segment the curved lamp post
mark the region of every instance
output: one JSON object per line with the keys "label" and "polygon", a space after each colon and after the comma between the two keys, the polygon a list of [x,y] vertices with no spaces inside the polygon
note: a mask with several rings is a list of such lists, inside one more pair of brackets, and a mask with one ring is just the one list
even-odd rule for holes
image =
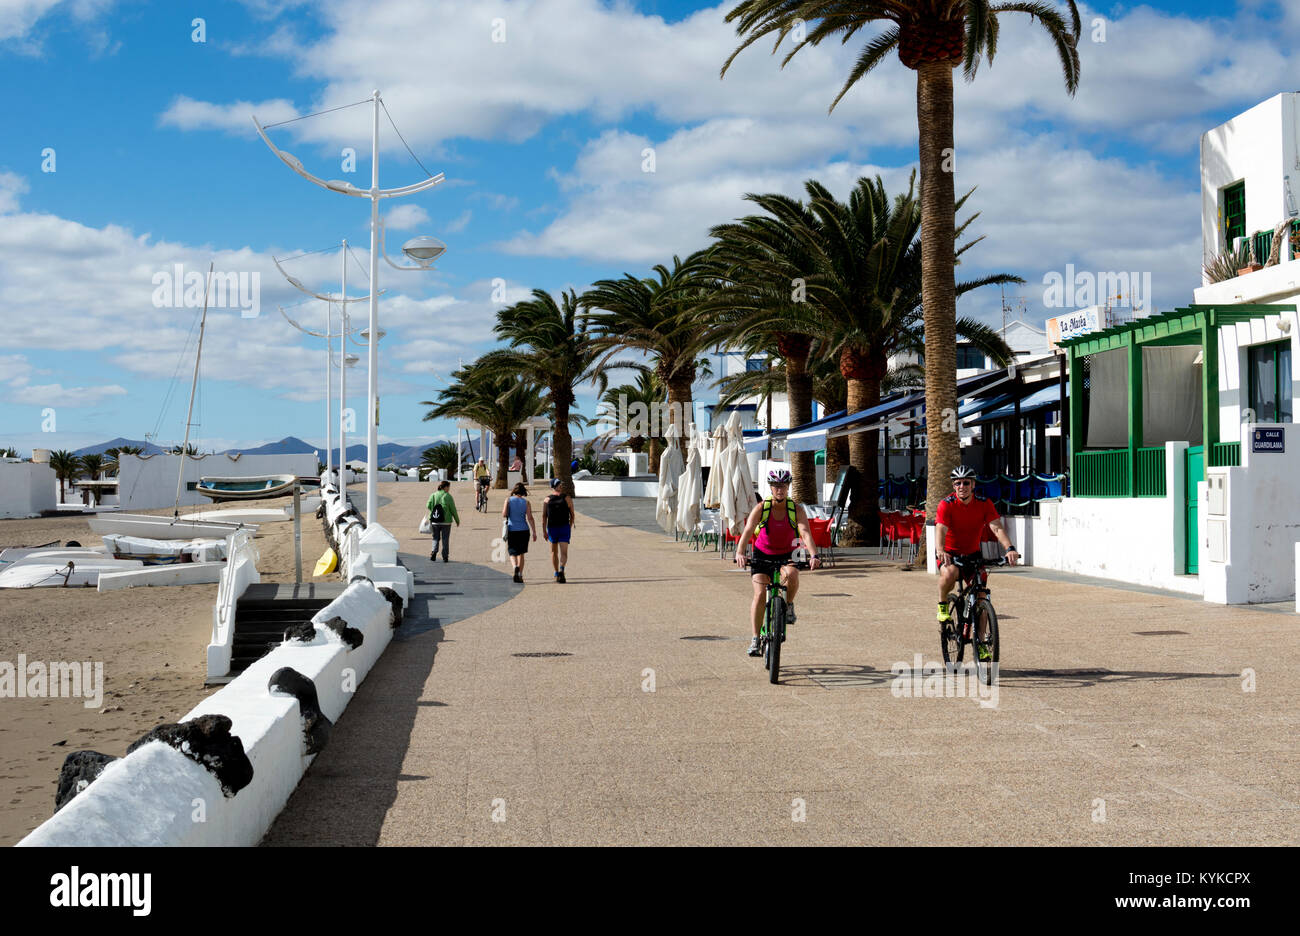
{"label": "curved lamp post", "polygon": [[[324,180],[308,172],[297,158],[273,144],[256,118],[252,118],[258,134],[275,155],[295,173],[323,189],[354,197],[369,199],[371,204],[371,224],[369,329],[372,334],[378,334],[377,294],[380,226],[378,206],[380,198],[393,198],[420,192],[444,182],[444,174],[440,173],[413,184],[391,189],[379,189],[379,150],[378,141],[380,93],[375,89],[371,96],[373,113],[372,130],[372,177],[369,189],[362,189],[350,182],[342,180]],[[377,522],[378,426],[378,341],[369,343],[368,364],[368,458],[365,521],[367,526]],[[436,256],[421,264],[418,254],[407,254],[420,265],[416,267],[396,267],[400,269],[426,269]],[[415,238],[405,246],[414,245],[423,238]]]}

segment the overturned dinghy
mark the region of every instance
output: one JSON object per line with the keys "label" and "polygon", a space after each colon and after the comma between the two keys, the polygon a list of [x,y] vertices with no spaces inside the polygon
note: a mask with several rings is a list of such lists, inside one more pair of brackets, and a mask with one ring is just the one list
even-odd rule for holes
{"label": "overturned dinghy", "polygon": [[140,560],[147,565],[167,565],[187,562],[217,562],[226,558],[226,540],[216,539],[176,540],[162,540],[118,534],[104,534],[102,538],[106,549],[114,558]]}
{"label": "overturned dinghy", "polygon": [[257,530],[257,525],[240,522],[194,521],[185,518],[173,519],[164,516],[112,513],[102,513],[90,518],[89,523],[92,530],[102,536],[106,534],[124,534],[129,536],[165,540],[190,540],[208,538],[223,538],[240,529]]}
{"label": "overturned dinghy", "polygon": [[51,559],[44,561],[25,560],[6,567],[0,572],[0,588],[65,587],[80,587],[97,586],[100,573],[137,570],[143,568],[143,562],[136,560],[118,560],[103,558],[76,558],[72,559]]}
{"label": "overturned dinghy", "polygon": [[196,487],[196,491],[216,502],[228,500],[253,499],[276,497],[291,494],[298,476],[290,474],[253,477],[202,477]]}

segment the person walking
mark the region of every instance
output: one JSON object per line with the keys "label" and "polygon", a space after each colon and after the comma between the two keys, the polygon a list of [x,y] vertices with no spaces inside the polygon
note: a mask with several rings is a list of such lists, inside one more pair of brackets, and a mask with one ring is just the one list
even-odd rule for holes
{"label": "person walking", "polygon": [[530,502],[527,499],[527,490],[523,482],[514,485],[510,496],[503,507],[502,516],[506,523],[507,549],[514,567],[513,582],[522,583],[525,560],[528,549],[530,532],[532,542],[537,540],[536,527]]}
{"label": "person walking", "polygon": [[572,496],[563,492],[561,480],[557,478],[550,481],[552,492],[543,503],[542,514],[544,538],[550,543],[551,557],[556,583],[566,583],[565,571],[572,529],[575,524],[576,513],[574,509]]}
{"label": "person walking", "polygon": [[450,491],[450,481],[443,480],[438,485],[436,490],[429,498],[425,506],[429,513],[432,537],[431,560],[436,561],[440,541],[443,561],[449,562],[449,547],[450,531],[452,522],[459,526],[460,522],[457,510]]}

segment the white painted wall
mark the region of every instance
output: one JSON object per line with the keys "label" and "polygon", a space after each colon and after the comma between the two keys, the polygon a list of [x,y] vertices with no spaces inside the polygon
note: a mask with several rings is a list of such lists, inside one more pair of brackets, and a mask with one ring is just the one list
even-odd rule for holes
{"label": "white painted wall", "polygon": [[1100,498],[1074,497],[1042,502],[1039,517],[1008,517],[1003,520],[1009,534],[1028,565],[1201,595],[1205,587],[1197,576],[1183,574],[1185,558],[1185,512],[1182,462],[1187,443],[1166,443],[1166,496],[1162,498]]}
{"label": "white painted wall", "polygon": [[[1300,536],[1300,499],[1296,495],[1296,482],[1300,475],[1300,428],[1295,424],[1247,424],[1239,468],[1207,468],[1206,479],[1199,487],[1200,574],[1208,601],[1230,604],[1281,601],[1294,597],[1296,580],[1295,552]],[[1252,453],[1249,435],[1257,428],[1283,428],[1287,436],[1285,453]],[[1219,478],[1224,488],[1223,513],[1211,513],[1210,486]]]}
{"label": "white painted wall", "polygon": [[[119,458],[119,499],[123,510],[139,510],[169,507],[175,502],[180,456],[159,454],[148,457],[124,455]],[[236,458],[223,454],[185,457],[184,474],[185,484],[197,483],[202,476],[249,477],[279,474],[292,474],[308,477],[316,477],[318,463],[313,453],[281,455],[241,455]],[[209,505],[212,501],[197,492],[182,488],[180,506]]]}
{"label": "white painted wall", "polygon": [[[1275,95],[1202,135],[1200,148],[1203,256],[1207,258],[1221,251],[1220,194],[1223,187],[1245,179],[1246,234],[1272,228],[1285,217],[1291,217],[1287,209],[1285,194],[1288,179],[1294,199],[1300,200],[1300,154],[1297,150],[1297,110],[1300,106],[1300,94],[1289,92]],[[1253,286],[1257,273],[1240,278]]]}
{"label": "white painted wall", "polygon": [[22,518],[38,516],[41,511],[56,509],[57,479],[54,471],[46,464],[0,461],[0,518]]}

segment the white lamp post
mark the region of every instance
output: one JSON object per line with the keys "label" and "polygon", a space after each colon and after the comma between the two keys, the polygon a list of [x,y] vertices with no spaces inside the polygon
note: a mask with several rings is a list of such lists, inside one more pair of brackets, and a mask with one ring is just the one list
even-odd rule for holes
{"label": "white lamp post", "polygon": [[[296,173],[319,187],[350,196],[369,199],[371,203],[371,228],[369,333],[379,335],[377,309],[378,263],[382,233],[378,210],[379,200],[418,193],[445,181],[442,172],[410,185],[385,190],[379,188],[379,150],[378,141],[380,94],[376,89],[371,96],[373,112],[372,131],[372,175],[370,189],[364,190],[345,180],[325,180],[308,173],[299,159],[275,147],[254,115],[253,122],[263,141],[282,162]],[[367,490],[365,520],[367,526],[377,522],[378,426],[379,417],[377,341],[368,342],[368,429]],[[445,247],[429,255],[433,247],[426,243],[435,239],[417,237],[408,242],[403,249],[418,265],[414,267],[400,267],[384,256],[397,269],[429,269],[433,261],[444,251]]]}
{"label": "white lamp post", "polygon": [[[303,327],[291,318],[281,306],[281,315],[298,330],[315,337],[325,337],[327,345],[326,388],[327,418],[327,478],[331,470],[332,456],[331,370],[332,354],[332,302],[339,301],[341,308],[341,329],[339,333],[341,353],[345,353],[346,337],[350,332],[347,304],[353,302],[368,301],[370,296],[347,298],[347,242],[345,238],[341,243],[341,291],[339,297],[314,292],[285,270],[277,258],[272,258],[277,269],[288,282],[304,294],[323,300],[327,303],[327,330],[322,334]],[[341,379],[340,392],[340,433],[344,431],[346,406],[344,393],[345,381]],[[341,444],[340,469],[340,493],[345,489],[342,471],[346,458]]]}

